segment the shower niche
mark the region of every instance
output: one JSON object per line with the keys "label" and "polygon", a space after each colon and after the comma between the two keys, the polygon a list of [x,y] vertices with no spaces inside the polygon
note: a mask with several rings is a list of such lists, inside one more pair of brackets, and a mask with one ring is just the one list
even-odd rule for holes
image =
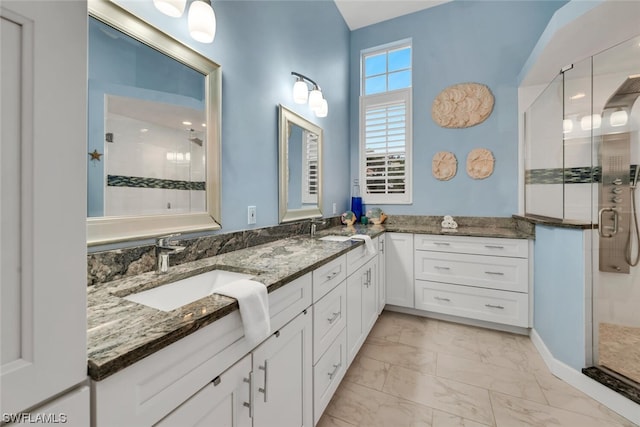
{"label": "shower niche", "polygon": [[594,368],[630,387],[640,391],[640,272],[638,248],[637,212],[640,208],[640,192],[637,188],[640,156],[640,35],[579,62],[566,66],[546,87],[525,112],[525,211],[527,215],[542,216],[584,225],[589,257],[585,262],[590,268],[592,305],[591,312],[593,329],[589,338],[592,342],[591,361]]}

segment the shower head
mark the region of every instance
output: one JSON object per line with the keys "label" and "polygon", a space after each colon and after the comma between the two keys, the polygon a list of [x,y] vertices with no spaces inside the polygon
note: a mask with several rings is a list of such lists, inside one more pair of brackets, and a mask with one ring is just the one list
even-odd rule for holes
{"label": "shower head", "polygon": [[618,88],[605,104],[604,110],[618,108],[625,108],[630,110],[636,100],[640,95],[640,74],[636,74],[628,77]]}

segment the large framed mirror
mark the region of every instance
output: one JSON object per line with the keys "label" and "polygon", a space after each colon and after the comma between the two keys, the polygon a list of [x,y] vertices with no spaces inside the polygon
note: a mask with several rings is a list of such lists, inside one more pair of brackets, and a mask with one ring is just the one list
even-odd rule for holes
{"label": "large framed mirror", "polygon": [[323,129],[280,104],[279,109],[279,219],[281,223],[322,216],[322,157]]}
{"label": "large framed mirror", "polygon": [[147,238],[169,233],[220,229],[220,208],[221,71],[219,65],[108,0],[89,0],[88,162],[87,169],[87,242],[92,245]]}

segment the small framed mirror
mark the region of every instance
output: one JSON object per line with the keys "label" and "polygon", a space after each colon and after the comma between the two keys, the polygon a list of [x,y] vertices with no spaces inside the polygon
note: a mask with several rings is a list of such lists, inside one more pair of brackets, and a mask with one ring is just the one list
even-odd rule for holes
{"label": "small framed mirror", "polygon": [[312,123],[296,113],[280,105],[279,110],[279,222],[284,223],[309,218],[322,217],[322,157],[323,131],[321,127]]}
{"label": "small framed mirror", "polygon": [[219,65],[108,0],[88,0],[89,28],[88,170],[87,243],[93,245],[153,237],[163,234],[219,229],[220,207],[221,71]]}

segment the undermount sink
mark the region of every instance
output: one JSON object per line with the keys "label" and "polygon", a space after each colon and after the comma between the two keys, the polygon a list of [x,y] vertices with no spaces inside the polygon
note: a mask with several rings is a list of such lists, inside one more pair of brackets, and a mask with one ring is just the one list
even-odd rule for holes
{"label": "undermount sink", "polygon": [[335,235],[330,235],[319,238],[319,240],[328,241],[343,242],[351,239],[351,237],[349,236]]}
{"label": "undermount sink", "polygon": [[254,277],[249,274],[233,272],[224,270],[213,270],[201,274],[183,279],[124,297],[124,299],[151,307],[163,311],[171,311],[202,298],[213,294],[217,288],[241,279],[248,279]]}

